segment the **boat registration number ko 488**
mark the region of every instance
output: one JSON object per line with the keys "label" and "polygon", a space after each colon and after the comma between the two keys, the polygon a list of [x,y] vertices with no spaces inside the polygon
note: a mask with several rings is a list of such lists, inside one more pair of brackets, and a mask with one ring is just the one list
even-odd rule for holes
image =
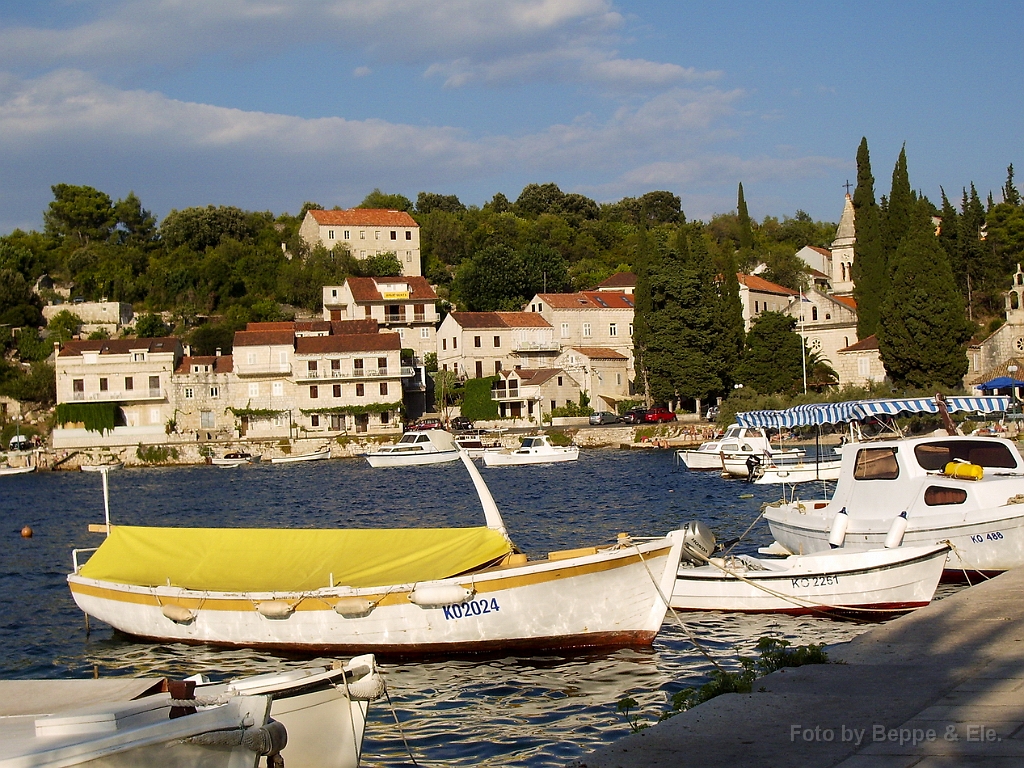
{"label": "boat registration number ko 488", "polygon": [[478,616],[494,612],[498,612],[500,608],[496,598],[485,599],[473,600],[463,604],[444,606],[443,609],[445,619],[448,620],[467,618],[471,616]]}
{"label": "boat registration number ko 488", "polygon": [[990,541],[996,541],[1004,539],[1002,532],[997,531],[984,534],[977,534],[970,537],[972,542],[978,544],[982,543],[987,540]]}
{"label": "boat registration number ko 488", "polygon": [[839,575],[815,575],[817,576],[792,578],[792,587],[797,588],[803,588],[839,585]]}

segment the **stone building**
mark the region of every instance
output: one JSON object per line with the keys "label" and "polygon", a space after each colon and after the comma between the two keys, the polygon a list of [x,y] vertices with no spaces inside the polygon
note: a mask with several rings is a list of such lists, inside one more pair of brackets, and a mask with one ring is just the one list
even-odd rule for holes
{"label": "stone building", "polygon": [[456,312],[447,315],[438,330],[437,354],[439,371],[452,371],[463,378],[480,378],[495,375],[501,371],[519,368],[540,368],[551,365],[561,348],[550,324],[541,316],[528,312]]}
{"label": "stone building", "polygon": [[403,211],[355,208],[347,210],[309,210],[299,228],[299,235],[310,248],[320,244],[329,250],[339,245],[343,246],[357,259],[394,252],[401,264],[403,276],[417,276],[422,275],[419,226],[409,214]]}

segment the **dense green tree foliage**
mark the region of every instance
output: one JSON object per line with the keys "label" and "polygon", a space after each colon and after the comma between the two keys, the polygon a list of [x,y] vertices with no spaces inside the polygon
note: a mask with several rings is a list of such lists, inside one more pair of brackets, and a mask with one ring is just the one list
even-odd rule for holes
{"label": "dense green tree foliage", "polygon": [[958,387],[969,368],[964,345],[970,337],[970,327],[965,319],[963,301],[956,287],[947,257],[934,233],[928,210],[920,205],[910,211],[909,228],[894,256],[891,267],[892,285],[883,304],[878,330],[879,350],[887,373],[894,386],[921,390],[937,386]]}
{"label": "dense green tree foliage", "polygon": [[803,343],[800,336],[794,331],[796,319],[778,312],[764,312],[756,319],[747,336],[743,355],[735,371],[737,381],[761,394],[784,393],[793,393],[802,388],[804,363],[802,359]]}
{"label": "dense green tree foliage", "polygon": [[857,303],[858,315],[858,338],[864,339],[876,333],[881,305],[888,283],[887,267],[882,237],[882,225],[881,212],[876,202],[867,139],[862,137],[857,153],[857,183],[852,200],[854,206],[856,238],[852,275],[854,282],[854,297]]}

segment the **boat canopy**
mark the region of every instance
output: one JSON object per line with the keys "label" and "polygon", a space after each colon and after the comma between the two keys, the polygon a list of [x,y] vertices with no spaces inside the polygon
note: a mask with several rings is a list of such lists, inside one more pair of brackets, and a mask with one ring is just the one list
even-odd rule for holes
{"label": "boat canopy", "polygon": [[79,571],[81,576],[102,581],[150,587],[169,585],[194,590],[234,592],[301,592],[327,588],[330,584],[360,588],[421,582],[446,578],[488,565],[511,553],[512,545],[503,532],[485,527],[424,529],[293,529],[183,528],[114,526],[105,541]]}
{"label": "boat canopy", "polygon": [[[754,411],[737,413],[736,420],[741,426],[773,428],[809,426],[863,421],[874,417],[924,413],[939,414],[939,406],[934,398],[910,398],[906,399],[881,399],[800,405],[788,409]],[[991,413],[1006,411],[1010,398],[1003,396],[987,397],[945,397],[945,403],[949,412],[966,412]]]}

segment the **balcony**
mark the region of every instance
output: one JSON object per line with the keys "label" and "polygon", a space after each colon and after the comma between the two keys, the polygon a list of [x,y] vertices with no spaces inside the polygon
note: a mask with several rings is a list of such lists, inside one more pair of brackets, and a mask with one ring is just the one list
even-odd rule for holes
{"label": "balcony", "polygon": [[[334,369],[325,371],[315,370],[309,370],[297,372],[294,377],[296,382],[309,382],[332,381],[395,377],[395,373],[390,373],[391,369],[386,368],[365,368],[348,370]],[[415,369],[402,366],[401,371],[401,377],[414,375]]]}
{"label": "balcony", "polygon": [[516,352],[526,352],[559,351],[561,347],[560,342],[552,340],[517,340],[513,342],[513,347]]}
{"label": "balcony", "polygon": [[492,399],[497,401],[518,400],[523,399],[518,388],[499,388],[491,390]]}
{"label": "balcony", "polygon": [[385,323],[406,323],[406,315],[403,313],[399,313],[395,314],[391,313],[385,313],[384,318]]}
{"label": "balcony", "polygon": [[159,388],[150,389],[142,388],[138,389],[115,391],[111,390],[92,392],[76,391],[72,393],[72,402],[131,402],[165,400],[165,393]]}

